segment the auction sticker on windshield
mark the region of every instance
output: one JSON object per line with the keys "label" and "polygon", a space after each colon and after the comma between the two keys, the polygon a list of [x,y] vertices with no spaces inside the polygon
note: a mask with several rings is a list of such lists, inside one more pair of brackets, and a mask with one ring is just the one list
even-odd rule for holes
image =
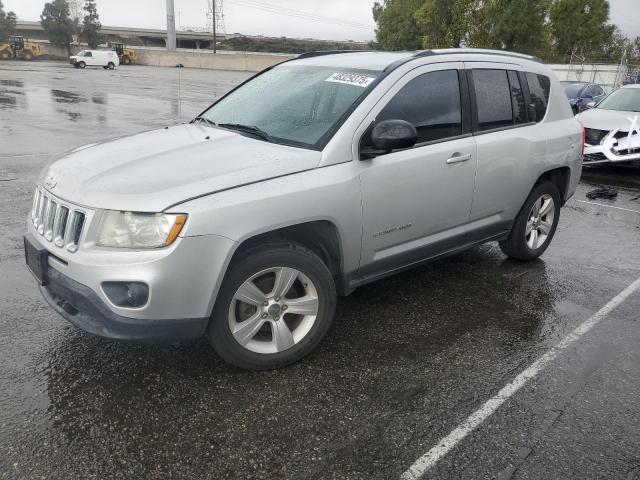
{"label": "auction sticker on windshield", "polygon": [[357,86],[364,88],[366,87],[374,81],[376,77],[372,77],[364,75],[349,73],[342,73],[336,72],[326,79],[326,81],[340,83]]}

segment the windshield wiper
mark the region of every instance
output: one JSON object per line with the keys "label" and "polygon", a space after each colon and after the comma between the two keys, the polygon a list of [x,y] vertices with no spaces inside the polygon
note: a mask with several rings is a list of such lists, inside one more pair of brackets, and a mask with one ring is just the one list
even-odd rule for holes
{"label": "windshield wiper", "polygon": [[276,143],[273,137],[269,134],[256,126],[252,126],[233,123],[223,123],[218,125],[220,127],[238,131],[249,134],[254,135],[268,142],[272,143]]}
{"label": "windshield wiper", "polygon": [[216,123],[203,116],[198,116],[193,120],[194,124],[196,121],[201,121],[213,127],[216,127],[217,125]]}

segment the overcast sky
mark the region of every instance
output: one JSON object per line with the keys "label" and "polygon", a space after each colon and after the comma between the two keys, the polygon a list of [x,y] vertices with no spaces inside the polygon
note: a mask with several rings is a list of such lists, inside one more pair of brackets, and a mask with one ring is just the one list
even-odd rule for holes
{"label": "overcast sky", "polygon": [[[373,40],[375,25],[372,18],[371,10],[374,0],[224,0],[226,32],[273,36],[308,37],[325,39],[352,40]],[[96,0],[101,21],[104,25],[156,28],[166,28],[166,0]],[[611,21],[619,26],[627,34],[640,37],[640,13],[639,0],[610,0],[611,10]],[[207,0],[175,0],[176,24],[191,27],[204,27],[206,23]],[[15,11],[19,18],[25,20],[38,20],[44,4],[44,0],[3,0],[6,10]],[[312,14],[338,19],[337,21],[303,18],[291,10],[308,12]],[[288,14],[267,11],[269,4]],[[256,8],[255,4],[267,6],[267,10],[263,8]]]}

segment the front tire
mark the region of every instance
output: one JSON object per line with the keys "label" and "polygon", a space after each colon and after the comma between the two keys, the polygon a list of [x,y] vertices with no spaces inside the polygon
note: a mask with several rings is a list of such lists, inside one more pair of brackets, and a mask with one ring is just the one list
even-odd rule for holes
{"label": "front tire", "polygon": [[263,370],[284,367],[299,360],[311,352],[320,342],[328,330],[334,315],[336,302],[336,290],[332,276],[327,267],[317,255],[299,244],[278,243],[266,245],[249,251],[232,264],[222,284],[210,321],[208,333],[212,346],[225,361],[241,368],[252,370]]}
{"label": "front tire", "polygon": [[86,63],[82,61],[78,63],[77,64],[78,68],[83,69],[86,67]]}
{"label": "front tire", "polygon": [[560,207],[561,203],[559,190],[555,184],[549,181],[544,181],[536,186],[530,194],[515,220],[512,230],[506,240],[499,242],[501,250],[511,258],[523,261],[529,261],[539,258],[548,247],[555,233],[559,219]]}

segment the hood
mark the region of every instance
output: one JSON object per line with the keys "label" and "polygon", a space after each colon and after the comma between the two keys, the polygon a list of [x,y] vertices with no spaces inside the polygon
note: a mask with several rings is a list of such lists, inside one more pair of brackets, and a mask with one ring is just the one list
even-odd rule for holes
{"label": "hood", "polygon": [[75,150],[45,168],[40,179],[40,185],[53,185],[52,193],[64,199],[87,207],[148,212],[159,212],[172,205],[194,197],[254,182],[315,168],[320,162],[321,152],[270,143],[247,137],[235,132],[193,124],[188,124],[139,134],[100,144],[86,146]]}
{"label": "hood", "polygon": [[623,131],[628,131],[631,127],[632,123],[631,119],[640,116],[637,112],[632,112],[608,110],[597,108],[585,110],[576,117],[583,125],[586,128],[610,131],[616,129]]}

